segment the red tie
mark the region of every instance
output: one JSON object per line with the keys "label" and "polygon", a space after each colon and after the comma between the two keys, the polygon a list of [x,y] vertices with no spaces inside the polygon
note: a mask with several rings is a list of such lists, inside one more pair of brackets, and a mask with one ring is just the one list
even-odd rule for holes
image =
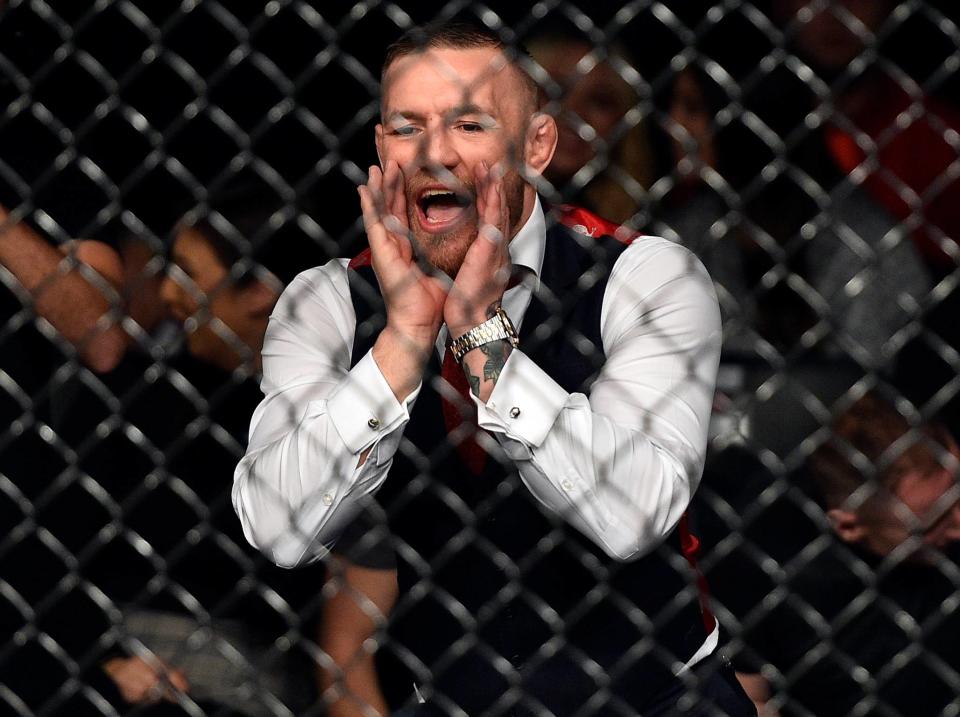
{"label": "red tie", "polygon": [[482,473],[487,459],[487,453],[477,442],[475,436],[480,429],[477,425],[477,409],[471,397],[468,381],[462,368],[455,360],[452,350],[448,344],[445,353],[440,377],[460,395],[457,399],[449,400],[446,395],[441,394],[442,411],[446,428],[449,436],[466,421],[470,429],[456,447],[461,459],[473,474],[478,475]]}

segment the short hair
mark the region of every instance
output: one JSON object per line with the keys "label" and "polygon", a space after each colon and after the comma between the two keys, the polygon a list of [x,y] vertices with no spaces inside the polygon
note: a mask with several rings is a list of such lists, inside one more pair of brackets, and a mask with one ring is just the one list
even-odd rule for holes
{"label": "short hair", "polygon": [[404,57],[424,52],[430,49],[468,49],[491,48],[502,51],[515,69],[529,93],[532,105],[535,109],[539,104],[540,88],[537,82],[521,65],[520,58],[532,62],[530,55],[521,43],[508,43],[497,33],[481,24],[459,20],[453,21],[436,22],[414,27],[405,32],[387,48],[381,72],[381,87],[385,86],[385,81],[388,70],[396,61]]}
{"label": "short hair", "polygon": [[[832,436],[811,455],[808,464],[811,479],[820,492],[828,508],[840,507],[857,491],[867,484],[894,493],[905,475],[914,471],[929,473],[942,468],[938,455],[951,444],[950,434],[944,426],[934,423],[912,426],[896,407],[876,392],[871,390],[836,418],[831,427]],[[875,490],[864,502],[872,504],[871,498],[883,496],[884,490]],[[870,466],[863,465],[864,457]]]}

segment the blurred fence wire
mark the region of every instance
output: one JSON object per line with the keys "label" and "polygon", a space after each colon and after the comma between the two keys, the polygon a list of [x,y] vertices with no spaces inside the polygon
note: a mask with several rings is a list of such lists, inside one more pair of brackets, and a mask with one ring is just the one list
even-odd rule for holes
{"label": "blurred fence wire", "polygon": [[[229,495],[259,394],[260,339],[277,295],[301,271],[362,252],[366,242],[355,191],[374,162],[383,49],[403,32],[437,19],[470,19],[531,53],[519,59],[561,129],[557,154],[537,189],[549,207],[582,206],[612,222],[619,238],[653,235],[687,246],[708,269],[721,306],[723,342],[704,476],[688,513],[722,632],[721,653],[741,672],[763,676],[770,715],[854,714],[960,714],[957,466],[960,423],[960,214],[960,35],[954,3],[917,0],[774,0],[587,2],[185,2],[0,0],[0,517],[0,706],[5,714],[148,714],[161,699],[189,714],[341,714],[350,669],[360,669],[373,645],[425,684],[465,655],[457,644],[424,664],[330,555],[302,570],[282,571],[246,544]],[[633,659],[673,659],[651,636],[671,615],[646,614],[624,587],[629,572],[602,564],[555,523],[522,561],[474,532],[513,492],[527,489],[515,476],[473,503],[436,473],[453,452],[444,440],[430,452],[405,440],[398,450],[411,481],[371,512],[390,523],[408,521],[408,502],[423,499],[457,526],[440,555],[421,555],[403,539],[388,543],[419,582],[398,602],[394,621],[433,609],[477,639],[488,616],[517,602],[548,625],[538,660],[568,651],[600,696],[567,714],[629,714],[610,692]],[[565,323],[611,265],[598,251],[569,294],[542,299],[556,315],[544,319],[535,341],[570,343],[596,371],[603,351]],[[616,605],[636,639],[613,668],[572,647],[593,602]],[[374,637],[346,659],[330,654],[330,630],[318,625],[324,604],[345,593],[374,626]],[[482,597],[476,612],[438,588],[446,571],[477,554],[502,573],[503,591]],[[591,585],[566,610],[540,603],[533,580],[542,559],[565,552],[561,564]],[[549,713],[509,694],[487,713]],[[381,526],[355,536],[359,556],[385,539]],[[384,318],[373,308],[362,332],[375,336]],[[591,232],[560,209],[547,219]],[[510,673],[492,650],[481,651],[495,669]],[[700,599],[692,587],[671,605]],[[362,298],[378,302],[375,281]]]}

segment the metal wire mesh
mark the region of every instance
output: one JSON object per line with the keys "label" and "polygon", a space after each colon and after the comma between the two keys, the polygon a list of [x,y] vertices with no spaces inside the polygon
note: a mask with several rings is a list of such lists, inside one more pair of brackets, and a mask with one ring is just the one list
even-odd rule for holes
{"label": "metal wire mesh", "polygon": [[[367,243],[354,192],[376,160],[372,130],[380,118],[382,50],[404,31],[437,19],[469,18],[533,52],[515,59],[540,88],[543,107],[562,126],[559,155],[536,187],[549,205],[548,226],[571,225],[583,262],[561,291],[534,291],[539,323],[520,346],[533,357],[569,350],[578,355],[569,382],[587,392],[607,358],[583,311],[599,303],[617,256],[587,236],[595,232],[561,207],[581,204],[612,221],[618,238],[657,235],[689,248],[708,270],[720,303],[724,336],[704,476],[688,511],[721,626],[721,660],[763,680],[768,714],[960,714],[957,450],[960,334],[957,329],[960,35],[951,3],[927,1],[396,3],[70,2],[27,0],[0,5],[0,208],[0,306],[0,514],[7,529],[0,539],[0,705],[9,714],[150,714],[161,705],[188,714],[371,714],[350,678],[377,661],[386,692],[402,680],[408,710],[423,696],[443,714],[474,714],[444,693],[446,674],[492,675],[504,688],[482,707],[485,714],[635,714],[625,683],[642,664],[676,673],[686,658],[661,637],[702,599],[693,570],[668,542],[650,551],[689,580],[652,609],[636,597],[630,562],[612,561],[574,527],[583,508],[539,509],[513,465],[531,457],[481,431],[476,438],[501,475],[487,492],[473,493],[443,472],[474,433],[467,423],[443,437],[396,435],[378,451],[396,451],[395,478],[352,519],[335,556],[315,543],[318,510],[341,499],[343,487],[321,456],[316,483],[303,491],[311,510],[290,511],[264,480],[264,502],[276,501],[280,531],[261,548],[272,557],[318,553],[317,563],[288,572],[248,546],[230,500],[233,470],[244,456],[252,412],[274,377],[259,387],[259,341],[240,329],[267,316],[305,336],[316,286],[297,273],[361,251]],[[352,349],[372,344],[386,318],[375,279],[348,289],[359,315]],[[543,632],[521,670],[490,631],[507,612]],[[590,700],[556,707],[534,697],[539,674],[591,684]],[[723,714],[694,671],[680,674],[677,714]],[[664,351],[682,353],[684,343],[661,327],[656,300],[632,299]],[[427,658],[406,643],[405,628],[455,636]],[[280,407],[294,426],[320,412],[307,389]],[[438,369],[417,402],[461,400]],[[706,380],[693,362],[680,366],[668,393],[693,391]],[[558,570],[575,586],[567,603],[543,599]],[[594,653],[582,632],[617,635],[615,655]],[[491,572],[464,584],[449,579],[459,564],[482,565]],[[827,477],[852,469],[861,479],[837,498]],[[538,527],[522,539],[489,528],[494,522]],[[356,622],[352,628],[321,621],[331,604]],[[626,422],[654,434],[659,420],[654,410]],[[230,311],[240,297],[256,306],[242,324]],[[436,527],[427,544],[408,539],[426,520]],[[583,501],[574,472],[558,492]],[[605,479],[619,445],[595,458]],[[699,473],[697,456],[681,455],[678,471]],[[391,596],[391,576],[399,565],[403,592]]]}

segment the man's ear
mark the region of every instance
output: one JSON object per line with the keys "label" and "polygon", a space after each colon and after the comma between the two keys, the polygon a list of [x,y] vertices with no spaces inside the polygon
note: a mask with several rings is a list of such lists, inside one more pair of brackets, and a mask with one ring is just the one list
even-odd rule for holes
{"label": "man's ear", "polygon": [[532,118],[528,126],[525,151],[526,167],[528,172],[537,175],[542,174],[549,164],[556,149],[558,138],[558,129],[554,118],[549,114],[538,112]]}
{"label": "man's ear", "polygon": [[383,128],[382,124],[378,123],[375,128],[375,142],[379,163],[382,168],[384,166],[382,149],[383,141]]}
{"label": "man's ear", "polygon": [[866,536],[867,530],[865,526],[855,512],[839,508],[828,509],[826,514],[831,526],[840,539],[845,542],[853,544],[861,542]]}

